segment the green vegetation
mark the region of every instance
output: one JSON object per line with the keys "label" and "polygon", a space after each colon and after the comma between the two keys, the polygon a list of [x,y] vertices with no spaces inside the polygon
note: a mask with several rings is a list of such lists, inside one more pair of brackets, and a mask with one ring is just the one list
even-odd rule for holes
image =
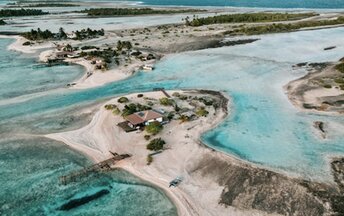
{"label": "green vegetation", "polygon": [[[108,49],[100,50],[93,50],[88,52],[82,51],[80,54],[81,57],[85,57],[87,56],[93,58],[91,57],[101,58],[107,63],[111,63],[113,57],[118,56],[118,53],[114,50],[110,49],[112,48],[106,48]],[[95,62],[91,63],[94,64],[95,64]]]}
{"label": "green vegetation", "polygon": [[145,140],[150,140],[151,136],[146,134],[147,135],[144,135]]}
{"label": "green vegetation", "polygon": [[171,95],[174,97],[176,97],[180,99],[181,100],[187,100],[188,97],[185,95],[181,94],[177,92],[175,92]]}
{"label": "green vegetation", "polygon": [[335,78],[334,81],[339,84],[344,84],[344,79],[342,78]]}
{"label": "green vegetation", "polygon": [[151,122],[150,124],[145,127],[146,132],[151,134],[154,135],[158,134],[161,130],[162,132],[163,127],[159,122],[155,121],[156,122]]}
{"label": "green vegetation", "polygon": [[130,100],[126,97],[120,97],[117,101],[120,103],[128,103],[129,101]]}
{"label": "green vegetation", "polygon": [[165,141],[160,138],[156,138],[152,140],[151,140],[149,144],[147,145],[147,149],[153,151],[158,151],[163,149],[163,147],[166,143]]}
{"label": "green vegetation", "polygon": [[337,70],[342,73],[344,73],[344,63],[341,63],[335,66],[336,71]]}
{"label": "green vegetation", "polygon": [[115,115],[119,115],[121,112],[119,108],[117,106],[116,108],[112,110],[112,113]]}
{"label": "green vegetation", "polygon": [[107,110],[112,110],[118,107],[116,106],[118,105],[112,104],[107,104],[103,107]]}
{"label": "green vegetation", "polygon": [[138,94],[137,97],[139,98],[141,98],[145,95],[141,94]]}
{"label": "green vegetation", "polygon": [[162,98],[159,99],[161,105],[166,106],[172,106],[174,102],[173,100],[166,97]]}
{"label": "green vegetation", "polygon": [[72,39],[79,40],[90,39],[100,37],[100,36],[104,36],[105,32],[104,33],[104,29],[97,30],[93,30],[89,28],[85,29],[80,30],[82,31],[75,31],[75,38]]}
{"label": "green vegetation", "polygon": [[190,118],[189,117],[185,115],[181,115],[179,118],[180,121],[181,119],[181,123],[190,121]]}
{"label": "green vegetation", "polygon": [[203,103],[204,105],[208,106],[212,106],[213,105],[215,101],[211,98],[205,97],[196,98],[199,99],[197,100]]}
{"label": "green vegetation", "polygon": [[161,10],[149,8],[92,8],[90,9],[86,9],[79,12],[83,13],[87,13],[88,16],[125,16],[142,15],[163,14],[169,14],[184,13],[201,12],[206,10],[189,9],[181,10]]}
{"label": "green vegetation", "polygon": [[325,88],[331,88],[333,87],[329,84],[326,84],[322,86]]}
{"label": "green vegetation", "polygon": [[33,42],[27,41],[22,44],[24,46],[28,46],[34,43],[31,43]]}
{"label": "green vegetation", "polygon": [[32,29],[30,32],[22,33],[22,36],[29,40],[35,41],[36,40],[44,40],[55,39],[55,34],[48,30],[43,31],[39,28],[36,30]]}
{"label": "green vegetation", "polygon": [[277,33],[295,31],[304,28],[327,26],[335,25],[344,24],[344,17],[338,17],[337,19],[331,20],[306,21],[299,22],[295,23],[281,23],[266,25],[259,26],[245,27],[241,27],[234,30],[225,32],[225,34],[240,35],[238,34],[255,35],[270,33]]}
{"label": "green vegetation", "polygon": [[132,45],[130,41],[120,41],[120,39],[117,43],[117,50],[120,51],[124,49],[130,50],[132,47]]}
{"label": "green vegetation", "polygon": [[118,107],[116,106],[118,105],[112,104],[107,104],[103,107],[107,110],[111,110],[114,115],[119,115],[120,113],[120,111]]}
{"label": "green vegetation", "polygon": [[229,23],[242,23],[251,22],[249,23],[258,22],[270,22],[281,21],[296,20],[314,16],[318,15],[314,13],[246,13],[244,14],[229,14],[210,17],[199,18],[194,16],[192,21],[189,20],[189,17],[185,18],[186,25],[193,26],[198,26],[214,24]]}
{"label": "green vegetation", "polygon": [[[43,31],[39,28],[36,30],[32,29],[30,32],[26,32],[22,34],[22,36],[29,40],[49,40],[53,39],[58,40],[64,40],[68,38],[63,28],[60,28],[58,33],[52,33],[51,31],[47,30]],[[80,30],[82,31],[75,31],[75,37],[70,39],[79,40],[90,39],[99,37],[104,35],[104,31],[103,29],[99,30],[92,30],[89,28],[85,29]]]}
{"label": "green vegetation", "polygon": [[95,49],[99,49],[99,48],[95,46],[91,46],[87,45],[85,46],[83,46],[79,49],[84,50]]}
{"label": "green vegetation", "polygon": [[0,25],[6,25],[7,24],[4,20],[0,19]]}
{"label": "green vegetation", "polygon": [[142,105],[138,103],[136,104],[132,103],[128,105],[125,105],[123,110],[122,111],[122,116],[127,116],[132,114],[136,112],[143,111],[151,109],[151,107],[143,105]]}
{"label": "green vegetation", "polygon": [[147,165],[149,165],[153,162],[153,158],[152,155],[149,154],[147,157]]}
{"label": "green vegetation", "polygon": [[0,10],[0,17],[4,17],[19,16],[34,16],[50,14],[47,12],[45,12],[41,10],[33,9],[4,9]]}
{"label": "green vegetation", "polygon": [[201,107],[196,110],[196,115],[201,117],[205,117],[210,113],[203,107]]}

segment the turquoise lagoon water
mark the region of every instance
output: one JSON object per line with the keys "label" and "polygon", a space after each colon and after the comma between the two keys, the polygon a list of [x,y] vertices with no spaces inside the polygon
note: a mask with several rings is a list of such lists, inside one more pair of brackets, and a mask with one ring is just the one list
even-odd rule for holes
{"label": "turquoise lagoon water", "polygon": [[[170,201],[160,192],[125,173],[114,172],[100,178],[93,177],[65,188],[57,184],[58,176],[81,167],[89,162],[85,158],[61,145],[52,141],[37,139],[27,134],[48,133],[77,127],[81,122],[72,117],[80,107],[87,106],[114,96],[133,92],[150,91],[155,87],[164,87],[168,89],[185,88],[200,88],[221,90],[232,97],[231,114],[220,126],[205,134],[202,138],[208,145],[248,161],[277,170],[316,179],[331,180],[327,158],[330,155],[344,155],[343,137],[344,119],[340,117],[302,113],[296,110],[289,102],[281,87],[289,81],[305,74],[304,70],[292,70],[292,65],[301,62],[311,62],[334,61],[342,57],[344,52],[343,28],[330,29],[263,36],[256,43],[172,55],[162,60],[151,73],[141,72],[128,79],[106,85],[98,88],[77,91],[59,88],[80,75],[80,67],[74,66],[45,68],[37,65],[33,59],[5,50],[11,40],[0,40],[0,67],[1,81],[6,88],[1,88],[0,111],[0,138],[1,144],[0,167],[2,187],[0,213],[18,215],[30,206],[33,213],[53,215],[62,213],[55,209],[67,200],[93,193],[102,189],[108,189],[110,194],[72,211],[76,215],[108,213],[115,210],[114,214],[136,215],[143,212],[154,215],[175,215],[176,211]],[[321,120],[326,122],[332,127],[327,140],[318,139],[311,127],[314,120]],[[323,48],[336,45],[336,49],[324,51]],[[20,79],[22,74],[27,79]],[[13,73],[18,79],[12,78]]]}
{"label": "turquoise lagoon water", "polygon": [[[76,183],[72,183],[65,186],[59,184],[59,177],[72,171],[80,169],[92,163],[88,159],[60,143],[30,135],[35,134],[50,133],[54,131],[68,130],[85,125],[92,115],[79,115],[74,111],[68,110],[62,114],[53,112],[46,114],[28,115],[16,119],[6,118],[1,118],[0,135],[0,215],[172,215],[176,215],[176,209],[169,199],[160,191],[123,171],[116,171],[87,177]],[[78,66],[62,66],[48,67],[38,64],[32,55],[28,56],[8,51],[5,49],[13,40],[0,39],[0,86],[0,104],[16,103],[25,101],[30,98],[38,98],[58,92],[65,94],[66,90],[60,88],[80,76],[83,70]],[[56,210],[70,200],[93,194],[101,190],[108,190],[109,193],[98,199],[77,208],[67,211]]]}
{"label": "turquoise lagoon water", "polygon": [[[19,55],[14,52],[2,52],[0,60],[1,69],[0,72],[0,83],[1,87],[0,92],[0,100],[12,98],[28,94],[43,92],[65,86],[68,81],[77,79],[83,75],[83,68],[80,66],[63,65],[52,68],[53,67],[48,67],[37,62],[37,58],[30,57],[29,55]],[[9,39],[7,40],[0,40],[0,49],[5,50],[8,45],[14,41]]]}
{"label": "turquoise lagoon water", "polygon": [[[156,70],[152,73],[139,73],[131,78],[98,88],[81,91],[69,91],[57,92],[22,102],[1,106],[0,118],[3,122],[12,121],[29,116],[39,116],[43,113],[53,112],[58,113],[74,107],[101,100],[116,95],[142,91],[148,91],[155,87],[164,87],[169,89],[180,88],[203,88],[221,90],[232,96],[233,103],[231,116],[225,122],[215,129],[204,135],[203,140],[209,145],[235,155],[241,158],[264,166],[313,178],[329,179],[330,173],[326,156],[344,153],[343,138],[342,132],[338,130],[331,131],[329,139],[321,140],[316,137],[312,129],[313,121],[318,120],[326,121],[331,125],[343,125],[344,119],[340,117],[333,117],[322,115],[309,114],[298,112],[289,102],[281,87],[290,80],[302,76],[306,71],[292,70],[292,64],[306,61],[311,62],[334,61],[342,57],[344,50],[344,42],[341,38],[344,32],[343,28],[298,32],[290,34],[280,34],[263,36],[261,40],[254,43],[240,46],[206,50],[175,55],[169,57],[159,63]],[[336,49],[326,51],[322,49],[329,46],[337,46]]]}
{"label": "turquoise lagoon water", "polygon": [[[0,214],[3,215],[172,215],[176,215],[176,211],[173,205],[168,200],[164,194],[123,171],[117,171],[109,173],[105,173],[87,177],[76,183],[67,184],[66,186],[59,184],[58,177],[76,169],[79,169],[91,163],[87,159],[63,145],[46,139],[15,139],[0,142],[0,180],[1,184],[0,189]],[[63,211],[55,210],[69,200],[82,197],[86,195],[91,195],[101,190],[107,190],[110,192],[104,196],[81,207],[75,208],[68,211]]]}

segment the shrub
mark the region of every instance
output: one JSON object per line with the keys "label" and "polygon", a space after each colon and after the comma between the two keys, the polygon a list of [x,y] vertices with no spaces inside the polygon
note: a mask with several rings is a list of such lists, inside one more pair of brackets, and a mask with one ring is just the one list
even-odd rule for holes
{"label": "shrub", "polygon": [[166,97],[162,98],[159,99],[161,105],[168,106],[172,106],[173,104],[173,100]]}
{"label": "shrub", "polygon": [[327,88],[331,88],[333,87],[329,84],[326,84],[322,87]]}
{"label": "shrub", "polygon": [[151,122],[150,124],[145,127],[145,130],[149,133],[153,135],[155,135],[159,133],[163,128],[163,127],[159,122],[155,121],[156,122]]}
{"label": "shrub", "polygon": [[143,96],[143,94],[138,94],[137,96],[138,98],[142,98]]}
{"label": "shrub", "polygon": [[334,81],[339,84],[343,84],[344,83],[344,79],[340,78],[336,78]]}
{"label": "shrub", "polygon": [[112,104],[107,104],[103,107],[107,110],[112,110],[118,107],[116,106],[118,105]]}
{"label": "shrub", "polygon": [[175,92],[171,95],[174,97],[179,97],[180,95],[180,93],[179,92]]}
{"label": "shrub", "polygon": [[32,42],[29,41],[25,42],[22,44],[24,46],[28,46],[32,44],[30,43]]}
{"label": "shrub", "polygon": [[341,90],[344,90],[344,85],[343,84],[339,86]]}
{"label": "shrub", "polygon": [[153,159],[152,155],[148,155],[147,158],[147,165],[150,165],[153,161]]}
{"label": "shrub", "polygon": [[172,120],[173,119],[175,114],[173,113],[175,112],[169,112],[168,116],[166,117],[170,120]]}
{"label": "shrub", "polygon": [[166,143],[165,141],[160,138],[156,138],[152,140],[151,140],[149,144],[147,145],[147,149],[153,151],[158,151],[163,149],[163,147]]}
{"label": "shrub", "polygon": [[341,63],[335,66],[336,71],[337,70],[342,73],[344,73],[344,63]]}
{"label": "shrub", "polygon": [[210,113],[203,107],[199,108],[196,110],[196,115],[205,117]]}
{"label": "shrub", "polygon": [[185,122],[190,121],[190,118],[189,117],[185,115],[181,115],[179,118],[180,121],[181,119],[181,123]]}
{"label": "shrub", "polygon": [[144,135],[145,140],[148,140],[152,137],[150,135]]}
{"label": "shrub", "polygon": [[122,97],[118,99],[118,102],[121,103],[128,103],[129,101],[130,100],[126,97]]}
{"label": "shrub", "polygon": [[119,108],[115,107],[117,108],[113,109],[112,113],[115,115],[119,115],[121,111],[120,112]]}

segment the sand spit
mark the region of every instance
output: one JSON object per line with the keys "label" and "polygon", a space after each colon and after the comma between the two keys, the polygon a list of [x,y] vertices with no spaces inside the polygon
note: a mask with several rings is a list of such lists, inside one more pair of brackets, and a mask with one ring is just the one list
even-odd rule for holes
{"label": "sand spit", "polygon": [[[173,201],[177,207],[179,215],[329,215],[338,211],[342,197],[336,184],[315,183],[305,180],[293,178],[271,171],[257,167],[205,146],[200,140],[201,134],[210,129],[217,126],[227,115],[228,100],[220,93],[209,91],[178,91],[180,93],[200,97],[205,96],[216,97],[224,103],[217,109],[210,109],[208,117],[200,117],[193,121],[181,123],[177,120],[173,120],[165,126],[162,132],[156,136],[164,139],[168,145],[162,153],[154,155],[152,164],[147,165],[147,156],[149,152],[146,148],[147,141],[143,137],[146,132],[136,132],[126,133],[116,125],[124,119],[120,116],[115,115],[102,106],[88,125],[80,129],[72,131],[46,135],[46,137],[61,141],[85,154],[96,162],[112,157],[108,151],[132,154],[131,158],[119,162],[115,167],[124,169],[164,190]],[[148,92],[140,99],[134,94],[128,95],[129,101],[142,103],[145,98],[153,102],[165,96],[160,92]],[[182,177],[182,183],[176,188],[169,188],[169,182],[177,177]],[[106,104],[118,104],[116,98],[107,102]],[[171,95],[176,91],[169,91]]]}

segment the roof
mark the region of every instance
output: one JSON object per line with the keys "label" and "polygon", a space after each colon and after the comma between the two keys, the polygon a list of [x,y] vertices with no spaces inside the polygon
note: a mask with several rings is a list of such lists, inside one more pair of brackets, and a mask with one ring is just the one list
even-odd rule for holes
{"label": "roof", "polygon": [[153,110],[145,110],[147,111],[142,111],[129,115],[125,117],[131,124],[135,125],[143,123],[150,120],[156,119],[162,117],[163,117],[163,115]]}

